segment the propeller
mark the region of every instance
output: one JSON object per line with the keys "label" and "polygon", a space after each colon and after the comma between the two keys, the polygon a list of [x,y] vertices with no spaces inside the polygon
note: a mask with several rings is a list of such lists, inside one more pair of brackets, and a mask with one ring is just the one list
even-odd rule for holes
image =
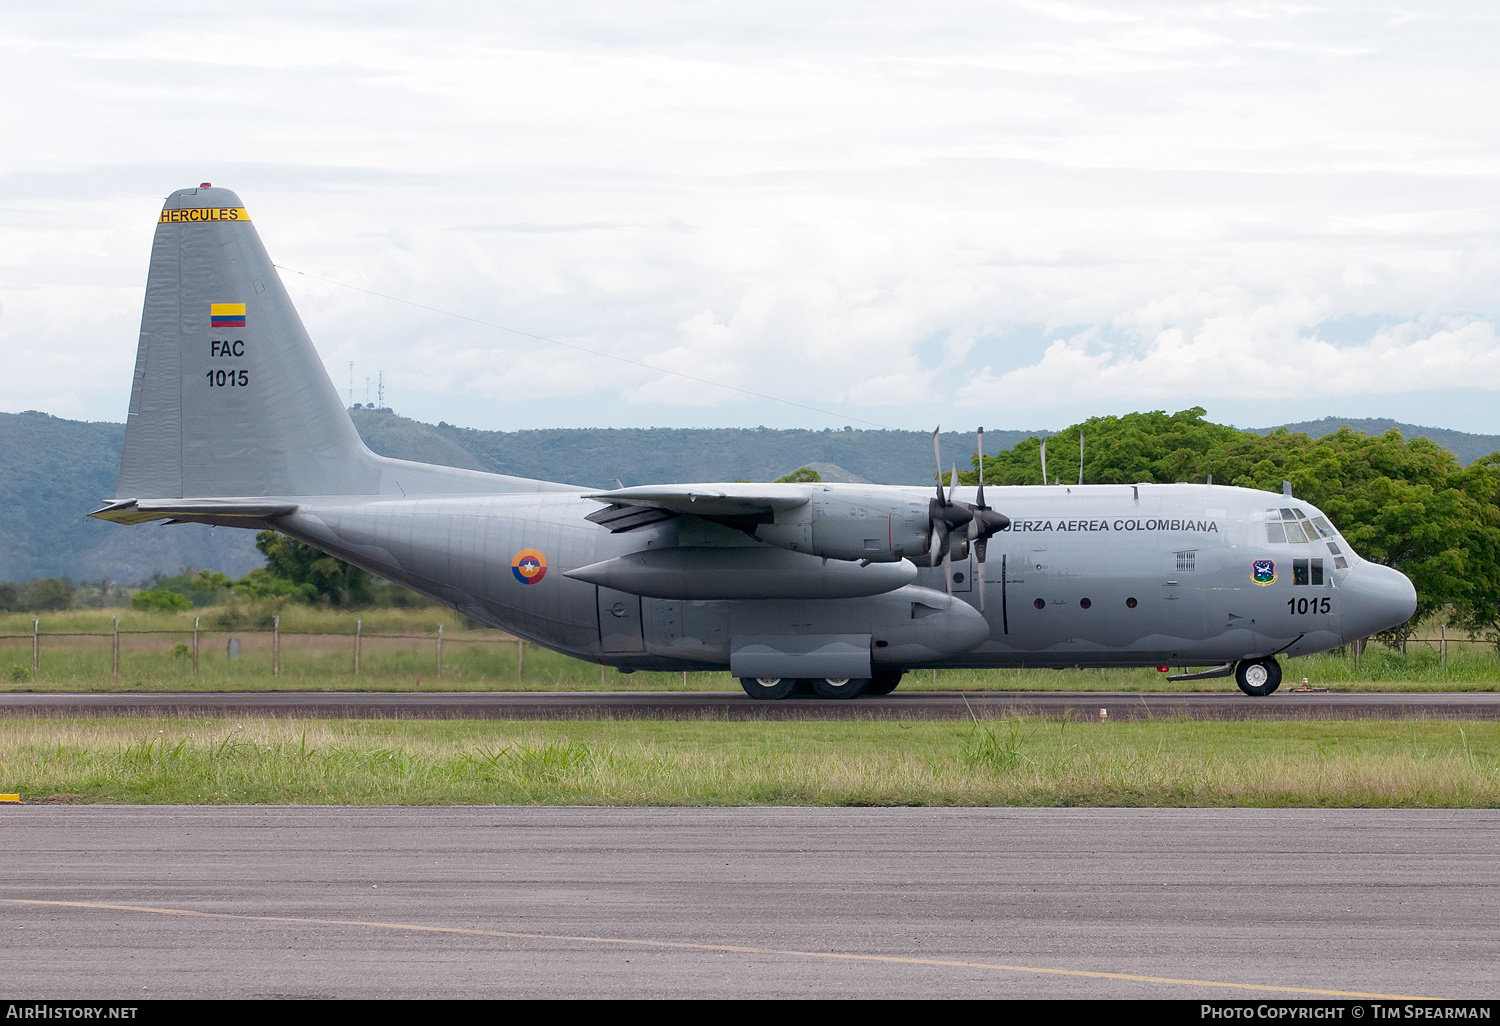
{"label": "propeller", "polygon": [[993,510],[984,503],[983,474],[983,427],[978,432],[980,460],[979,465],[980,482],[974,505],[953,499],[958,481],[956,462],[951,467],[947,495],[943,491],[939,430],[934,431],[934,450],[937,467],[937,497],[928,503],[932,532],[929,544],[929,566],[937,566],[940,551],[948,594],[953,594],[952,560],[966,558],[972,546],[977,556],[980,591],[980,609],[984,607],[984,564],[987,539],[1010,525],[1009,518]]}

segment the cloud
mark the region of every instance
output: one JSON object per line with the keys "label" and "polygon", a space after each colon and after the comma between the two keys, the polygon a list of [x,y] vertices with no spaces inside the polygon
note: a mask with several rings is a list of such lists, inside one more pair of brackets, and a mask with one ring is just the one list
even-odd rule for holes
{"label": "cloud", "polygon": [[[1405,21],[1356,5],[1074,3],[652,5],[454,5],[440,26],[415,8],[273,3],[200,17],[166,5],[14,5],[0,50],[0,131],[0,352],[16,370],[0,383],[0,407],[122,418],[154,210],[170,189],[205,179],[239,190],[278,263],[423,305],[801,404],[782,408],[738,393],[288,274],[288,284],[340,390],[380,372],[402,412],[489,427],[518,427],[513,410],[583,424],[600,413],[659,424],[669,411],[704,422],[809,423],[806,405],[902,427],[929,423],[949,403],[1062,415],[1068,403],[1230,403],[1259,387],[1336,412],[1342,399],[1464,387],[1494,390],[1500,242],[1497,24],[1456,4]],[[1362,338],[1325,338],[1331,322],[1369,325]]]}

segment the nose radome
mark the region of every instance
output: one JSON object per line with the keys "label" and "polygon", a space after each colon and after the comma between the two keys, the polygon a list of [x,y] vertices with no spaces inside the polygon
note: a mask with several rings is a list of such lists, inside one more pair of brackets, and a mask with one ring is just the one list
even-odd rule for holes
{"label": "nose radome", "polygon": [[1343,583],[1344,603],[1343,634],[1346,642],[1366,637],[1397,626],[1409,620],[1416,610],[1417,598],[1414,586],[1406,576],[1395,569],[1377,564],[1364,562],[1351,572]]}

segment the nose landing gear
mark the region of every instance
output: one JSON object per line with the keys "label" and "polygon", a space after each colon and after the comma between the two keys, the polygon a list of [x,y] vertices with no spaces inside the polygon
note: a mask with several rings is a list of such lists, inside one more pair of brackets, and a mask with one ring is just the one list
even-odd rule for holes
{"label": "nose landing gear", "polygon": [[1235,675],[1238,686],[1245,694],[1255,697],[1265,697],[1275,692],[1281,683],[1282,672],[1278,662],[1273,657],[1256,660],[1241,660],[1236,668]]}

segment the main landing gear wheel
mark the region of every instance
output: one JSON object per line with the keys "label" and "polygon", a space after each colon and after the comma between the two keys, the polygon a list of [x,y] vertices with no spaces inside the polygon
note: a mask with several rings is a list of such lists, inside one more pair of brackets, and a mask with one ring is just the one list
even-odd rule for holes
{"label": "main landing gear wheel", "polygon": [[899,684],[903,676],[903,671],[881,671],[874,674],[865,690],[865,695],[880,696],[887,695],[894,691]]}
{"label": "main landing gear wheel", "polygon": [[1238,686],[1245,694],[1255,697],[1268,696],[1277,690],[1281,682],[1282,672],[1278,662],[1273,657],[1259,660],[1242,660],[1237,666],[1235,675]]}
{"label": "main landing gear wheel", "polygon": [[797,678],[740,678],[741,686],[751,698],[759,700],[782,700],[792,693],[797,683]]}
{"label": "main landing gear wheel", "polygon": [[820,698],[833,700],[852,699],[865,692],[870,682],[867,678],[850,678],[832,679],[816,678],[812,680],[813,689]]}

